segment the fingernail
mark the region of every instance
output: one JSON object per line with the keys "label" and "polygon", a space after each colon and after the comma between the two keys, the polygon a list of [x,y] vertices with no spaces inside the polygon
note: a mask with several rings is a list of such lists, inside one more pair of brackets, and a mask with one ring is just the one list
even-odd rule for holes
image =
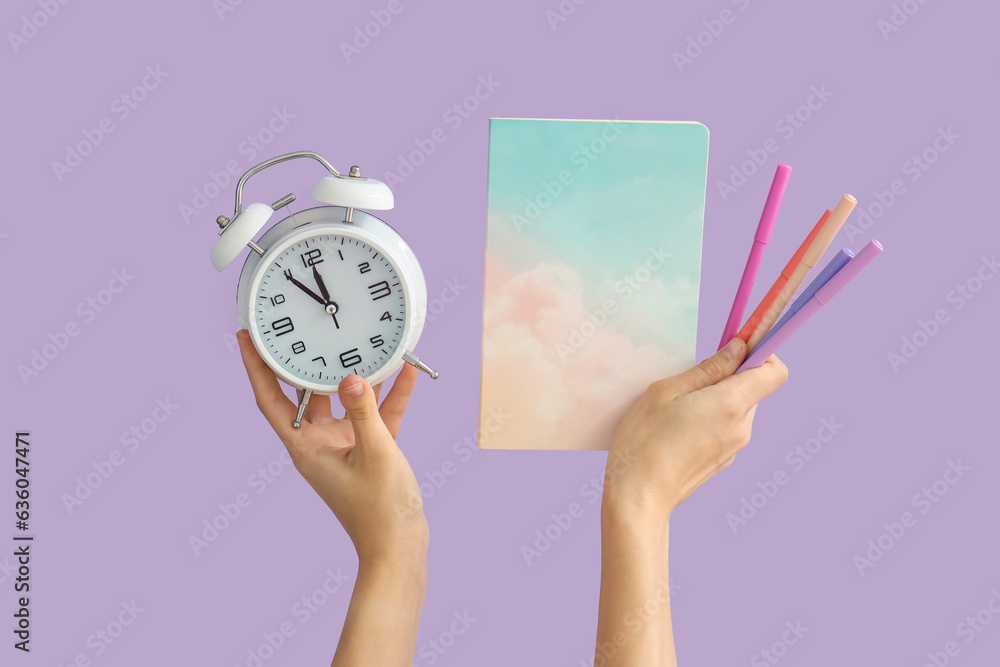
{"label": "fingernail", "polygon": [[721,351],[722,356],[728,360],[733,361],[737,359],[741,348],[742,340],[735,336]]}
{"label": "fingernail", "polygon": [[352,398],[360,396],[363,392],[364,388],[361,380],[357,378],[354,383],[339,390],[346,396]]}

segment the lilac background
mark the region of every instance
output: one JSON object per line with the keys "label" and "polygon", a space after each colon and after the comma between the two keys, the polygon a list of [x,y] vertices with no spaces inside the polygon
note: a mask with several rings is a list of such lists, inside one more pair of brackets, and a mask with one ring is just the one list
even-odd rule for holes
{"label": "lilac background", "polygon": [[[898,178],[907,190],[854,240],[842,231],[833,248],[881,240],[886,253],[780,352],[791,378],[757,413],[752,444],[673,515],[671,555],[674,625],[681,664],[766,664],[754,654],[780,640],[787,620],[809,628],[782,665],[923,664],[951,640],[961,649],[953,664],[985,665],[1000,652],[1000,618],[965,641],[956,627],[1000,590],[1000,547],[996,533],[998,280],[991,280],[960,311],[947,295],[998,251],[1000,233],[987,202],[996,189],[996,5],[904,2],[915,13],[885,40],[876,23],[894,12],[891,2],[585,3],[552,29],[546,15],[558,2],[409,2],[350,63],[339,48],[389,3],[243,2],[220,17],[212,2],[139,3],[108,0],[64,5],[35,35],[3,57],[5,218],[0,224],[0,257],[9,315],[4,328],[4,443],[20,428],[32,433],[32,653],[12,650],[13,558],[0,556],[3,664],[67,665],[82,653],[95,665],[241,665],[286,620],[297,630],[264,665],[323,665],[333,654],[357,569],[353,549],[332,515],[293,469],[274,462],[284,448],[257,411],[234,343],[237,264],[218,275],[208,261],[217,215],[233,211],[233,182],[186,224],[178,209],[233,159],[242,171],[276,153],[307,149],[381,179],[437,127],[448,137],[395,191],[398,207],[385,214],[421,258],[432,300],[451,280],[467,287],[426,329],[417,350],[442,377],[421,377],[399,440],[421,482],[450,459],[458,471],[424,501],[432,531],[429,582],[418,647],[447,632],[456,611],[477,620],[436,659],[436,665],[582,665],[593,657],[599,577],[599,511],[579,490],[603,471],[605,454],[453,450],[477,429],[487,130],[489,116],[698,120],[711,130],[698,357],[710,355],[718,341],[775,164],[793,165],[792,179],[751,305],[755,304],[802,236],[782,229],[810,225],[846,191],[860,199],[850,223]],[[295,190],[304,206],[319,165],[299,160],[251,179],[246,201],[272,201]],[[584,514],[529,567],[520,550],[575,500]],[[725,202],[715,186],[771,136],[781,148]],[[252,504],[197,557],[187,541],[241,492]],[[51,166],[107,116],[116,128],[61,182]],[[725,519],[780,469],[790,480],[735,535]],[[908,510],[917,521],[862,577],[853,560]],[[61,499],[116,449],[125,461],[71,514]],[[16,370],[71,321],[81,331],[26,385]],[[887,358],[941,308],[950,318],[911,360],[894,371]],[[292,605],[322,585],[327,567],[351,578],[305,624]],[[681,72],[671,57],[728,8],[734,20]],[[960,136],[915,183],[902,169],[947,126]],[[924,515],[911,500],[958,460],[971,469]],[[112,100],[141,83],[147,65],[170,74],[123,120],[112,109]],[[179,408],[131,453],[119,439],[167,397]],[[143,612],[100,656],[87,641],[133,599]],[[92,322],[76,310],[123,268],[135,278]],[[816,435],[825,417],[844,426],[799,472],[784,457]],[[774,124],[806,102],[812,85],[834,93],[789,139]],[[295,116],[251,162],[237,147],[268,124],[275,106]],[[490,75],[500,86],[457,128],[442,117]],[[12,453],[7,449],[0,491],[3,541],[13,533]],[[20,32],[40,4],[19,0],[4,4],[3,33]],[[280,472],[259,494],[250,477],[270,462]],[[432,665],[426,646],[416,664]]]}

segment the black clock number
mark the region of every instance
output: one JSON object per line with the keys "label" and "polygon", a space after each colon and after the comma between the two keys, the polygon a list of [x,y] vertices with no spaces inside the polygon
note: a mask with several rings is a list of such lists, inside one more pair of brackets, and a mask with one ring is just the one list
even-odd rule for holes
{"label": "black clock number", "polygon": [[361,363],[362,359],[358,353],[358,348],[353,348],[340,354],[340,360],[344,369]]}
{"label": "black clock number", "polygon": [[368,286],[373,301],[376,301],[391,294],[391,289],[386,281],[384,280]]}
{"label": "black clock number", "polygon": [[326,363],[324,358],[321,356],[314,358],[310,361],[317,361],[317,360],[321,361],[324,367],[326,367]]}
{"label": "black clock number", "polygon": [[309,268],[316,264],[323,262],[320,249],[316,248],[301,254],[300,256],[305,268]]}
{"label": "black clock number", "polygon": [[392,317],[388,311],[385,311],[381,317],[380,316],[380,321],[384,321],[387,320],[391,321]]}
{"label": "black clock number", "polygon": [[299,354],[305,351],[306,347],[303,341],[298,341],[292,344],[292,350],[294,354]]}
{"label": "black clock number", "polygon": [[377,348],[382,346],[385,344],[382,338],[379,334],[378,336],[374,336],[369,339],[372,344],[373,348]]}
{"label": "black clock number", "polygon": [[294,326],[290,317],[285,317],[271,323],[272,330],[275,331],[277,336],[280,336],[291,332],[294,330]]}
{"label": "black clock number", "polygon": [[372,271],[368,262],[363,262],[358,265],[360,272],[362,274]]}
{"label": "black clock number", "polygon": [[282,294],[278,294],[270,298],[272,305],[276,306],[285,302],[285,298]]}

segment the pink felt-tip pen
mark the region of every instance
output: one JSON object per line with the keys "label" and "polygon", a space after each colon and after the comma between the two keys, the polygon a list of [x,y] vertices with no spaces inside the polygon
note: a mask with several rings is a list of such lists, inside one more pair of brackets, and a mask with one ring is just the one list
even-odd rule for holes
{"label": "pink felt-tip pen", "polygon": [[764,252],[776,220],[792,169],[788,164],[778,164],[757,228],[754,239],[721,340],[719,349],[726,345],[738,332]]}
{"label": "pink felt-tip pen", "polygon": [[849,282],[876,257],[883,252],[883,248],[877,240],[872,240],[822,287],[809,301],[790,317],[786,323],[769,338],[757,346],[752,353],[737,370],[737,374],[743,371],[761,366],[781,345],[817,311],[828,302]]}

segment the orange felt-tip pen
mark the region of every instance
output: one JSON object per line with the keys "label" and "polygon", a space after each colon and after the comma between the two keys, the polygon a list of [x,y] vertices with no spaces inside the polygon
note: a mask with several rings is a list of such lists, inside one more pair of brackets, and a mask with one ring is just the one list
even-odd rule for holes
{"label": "orange felt-tip pen", "polygon": [[832,209],[827,209],[794,254],[770,289],[739,332],[736,336],[748,343],[760,323],[788,282],[832,213]]}

